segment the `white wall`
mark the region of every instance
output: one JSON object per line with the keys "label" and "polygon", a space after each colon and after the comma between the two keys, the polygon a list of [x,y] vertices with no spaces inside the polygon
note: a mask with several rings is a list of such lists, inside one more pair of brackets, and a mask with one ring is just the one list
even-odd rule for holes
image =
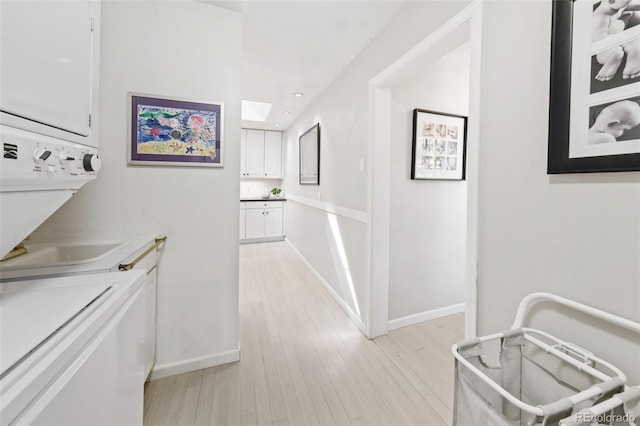
{"label": "white wall", "polygon": [[391,193],[389,307],[389,319],[394,320],[415,315],[417,320],[431,311],[464,303],[465,291],[467,188],[466,181],[427,181],[410,179],[412,145],[413,109],[418,108],[467,116],[469,108],[469,81],[470,51],[467,43],[438,60],[419,74],[405,80],[391,89],[392,103],[391,146]]}
{"label": "white wall", "polygon": [[[36,232],[44,235],[101,234],[112,236],[145,233],[169,236],[159,266],[157,358],[158,369],[196,359],[211,364],[238,355],[238,213],[241,76],[241,14],[194,2],[173,1],[153,2],[126,2],[104,1],[102,5],[102,67],[100,118],[100,152],[104,165],[97,180],[84,188]],[[224,168],[160,167],[127,167],[126,162],[127,136],[127,91],[131,91],[194,100],[224,102]]]}
{"label": "white wall", "polygon": [[[466,6],[466,1],[406,2],[383,31],[375,38],[331,84],[319,99],[288,128],[285,134],[286,157],[285,164],[285,185],[288,199],[299,199],[287,204],[287,236],[290,241],[330,285],[345,305],[353,304],[354,297],[339,283],[350,280],[341,260],[337,262],[331,254],[342,249],[351,273],[357,300],[365,300],[367,257],[367,224],[361,220],[367,209],[367,172],[360,170],[360,161],[367,157],[369,128],[368,85],[370,79]],[[298,137],[317,122],[321,124],[321,154],[320,187],[300,186],[298,182]],[[337,247],[334,238],[327,238],[327,229],[332,227],[331,213],[326,210],[339,211],[337,222],[344,247]],[[361,309],[360,319],[364,320],[365,310]]]}
{"label": "white wall", "polygon": [[[519,301],[524,295],[536,291],[547,291],[580,301],[640,322],[640,173],[580,174],[549,177],[546,172],[551,16],[551,1],[485,2],[484,23],[481,145],[479,190],[478,301],[478,332],[484,334],[508,328],[513,319]],[[545,309],[536,313],[531,322],[619,364],[637,385],[640,381],[640,338],[629,333],[620,333],[606,326],[584,325],[556,314],[554,309]]]}

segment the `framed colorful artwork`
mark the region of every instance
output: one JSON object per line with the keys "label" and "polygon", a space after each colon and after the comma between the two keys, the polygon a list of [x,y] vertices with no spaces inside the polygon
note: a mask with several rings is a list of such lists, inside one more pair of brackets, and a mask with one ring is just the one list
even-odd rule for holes
{"label": "framed colorful artwork", "polygon": [[411,170],[411,179],[418,180],[465,180],[465,161],[467,117],[457,115],[418,109],[414,109],[413,116],[412,161]]}
{"label": "framed colorful artwork", "polygon": [[633,0],[600,1],[584,0],[554,0],[552,16],[553,21],[552,30],[550,97],[547,174],[640,171],[640,2]]}
{"label": "framed colorful artwork", "polygon": [[149,165],[223,167],[223,104],[219,102],[206,103],[189,101],[171,98],[129,93],[129,133],[128,164],[137,165]]}

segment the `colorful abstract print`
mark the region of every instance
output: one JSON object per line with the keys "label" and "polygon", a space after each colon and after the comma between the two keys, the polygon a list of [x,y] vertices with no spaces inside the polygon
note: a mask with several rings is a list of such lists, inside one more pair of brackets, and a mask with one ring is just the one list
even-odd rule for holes
{"label": "colorful abstract print", "polygon": [[213,160],[217,158],[216,142],[217,112],[209,111],[154,106],[138,104],[137,109],[137,153],[143,154],[186,156],[207,156]]}

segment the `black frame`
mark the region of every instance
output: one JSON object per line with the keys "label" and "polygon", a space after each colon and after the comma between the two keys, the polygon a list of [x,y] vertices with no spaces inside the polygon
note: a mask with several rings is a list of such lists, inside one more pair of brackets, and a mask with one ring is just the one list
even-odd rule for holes
{"label": "black frame", "polygon": [[[431,180],[454,181],[461,181],[466,179],[466,159],[467,137],[467,125],[468,117],[465,116],[441,112],[416,108],[413,112],[412,148],[411,165],[411,180]],[[459,118],[463,120],[462,132],[462,157],[461,166],[462,170],[461,178],[449,179],[450,178],[428,177],[417,177],[416,179],[415,173],[417,142],[418,113],[426,113],[450,117]]]}
{"label": "black frame", "polygon": [[554,0],[552,16],[550,97],[549,118],[547,174],[610,172],[640,171],[640,153],[625,154],[595,157],[569,158],[570,132],[572,46],[574,4],[574,0]]}
{"label": "black frame", "polygon": [[[320,186],[320,141],[321,136],[320,129],[320,124],[316,122],[316,124],[299,136],[299,185],[311,185]],[[317,132],[317,137],[316,141],[317,149],[317,181],[314,183],[302,183],[302,176],[302,141],[303,137],[314,130],[318,131]]]}

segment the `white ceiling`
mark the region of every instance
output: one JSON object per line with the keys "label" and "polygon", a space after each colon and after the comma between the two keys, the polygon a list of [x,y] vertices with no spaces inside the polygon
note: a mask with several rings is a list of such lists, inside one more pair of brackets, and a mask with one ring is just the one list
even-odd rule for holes
{"label": "white ceiling", "polygon": [[[372,39],[379,33],[402,5],[405,0],[290,0],[280,1],[258,0],[243,1],[197,0],[201,2],[241,12],[244,18],[243,45],[243,100],[273,103],[273,107],[265,123],[249,121],[243,121],[243,127],[277,130],[285,130],[327,87],[367,44]],[[301,99],[293,96],[297,91],[305,94]],[[284,115],[282,111],[289,111],[290,115]]]}

